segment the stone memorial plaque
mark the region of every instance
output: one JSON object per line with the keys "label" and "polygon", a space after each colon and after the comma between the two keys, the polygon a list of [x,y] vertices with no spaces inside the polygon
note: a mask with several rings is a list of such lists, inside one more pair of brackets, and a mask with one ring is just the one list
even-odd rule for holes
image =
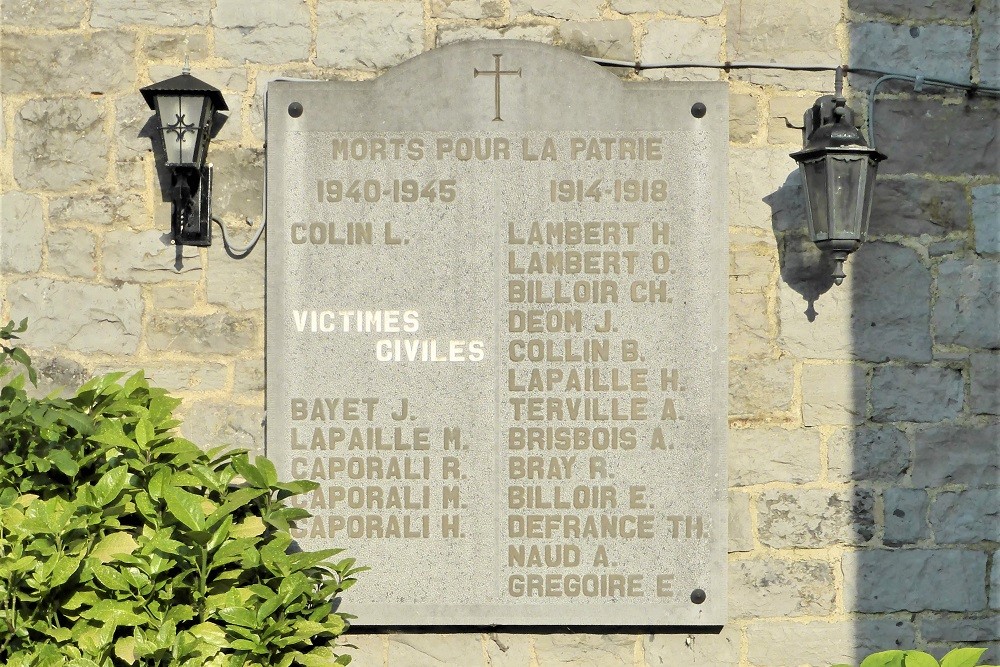
{"label": "stone memorial plaque", "polygon": [[433,50],[365,82],[272,82],[267,89],[267,452],[284,478],[316,480],[320,488],[298,499],[315,517],[299,522],[293,534],[304,549],[339,547],[371,569],[345,597],[343,608],[364,625],[720,625],[726,621],[727,241],[727,89],[725,83],[630,83],[570,52],[532,43],[485,41]]}

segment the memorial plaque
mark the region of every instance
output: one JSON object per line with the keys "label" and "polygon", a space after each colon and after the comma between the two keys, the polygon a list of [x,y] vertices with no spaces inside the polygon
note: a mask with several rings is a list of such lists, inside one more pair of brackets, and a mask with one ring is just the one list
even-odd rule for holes
{"label": "memorial plaque", "polygon": [[303,549],[338,547],[369,567],[342,606],[364,625],[719,625],[726,621],[727,241],[727,89],[725,83],[627,82],[570,52],[531,43],[486,40],[433,50],[365,82],[272,82],[267,89],[267,452],[284,478],[316,480],[321,488],[298,499],[315,517],[299,522],[293,533]]}

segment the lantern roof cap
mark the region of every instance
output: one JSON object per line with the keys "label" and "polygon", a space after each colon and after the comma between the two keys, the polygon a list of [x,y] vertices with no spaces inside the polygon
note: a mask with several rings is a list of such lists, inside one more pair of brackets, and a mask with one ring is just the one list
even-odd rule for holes
{"label": "lantern roof cap", "polygon": [[162,94],[175,93],[179,94],[190,93],[198,93],[210,98],[215,109],[221,111],[228,111],[229,109],[220,90],[209,84],[191,75],[186,72],[166,80],[141,88],[140,91],[151,110],[155,108],[155,96]]}
{"label": "lantern roof cap", "polygon": [[854,124],[854,111],[846,105],[843,97],[825,96],[817,100],[813,107],[805,113],[804,138],[803,149],[790,155],[797,160],[828,152],[856,152],[868,153],[873,160],[880,161],[886,159],[885,155],[869,147],[860,131]]}

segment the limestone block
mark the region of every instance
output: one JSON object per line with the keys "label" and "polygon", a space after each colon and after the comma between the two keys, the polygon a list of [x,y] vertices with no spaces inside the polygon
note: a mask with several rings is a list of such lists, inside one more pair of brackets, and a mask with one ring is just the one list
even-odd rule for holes
{"label": "limestone block", "polygon": [[949,240],[930,244],[932,245],[928,246],[928,256],[934,258],[963,252],[966,244],[965,240]]}
{"label": "limestone block", "polygon": [[956,549],[923,549],[889,550],[877,549],[844,554],[842,563],[845,586],[844,601],[847,611],[869,612],[918,611],[973,611],[983,609],[986,604],[985,580],[987,555],[981,552]]}
{"label": "limestone block", "polygon": [[756,98],[748,94],[742,94],[730,93],[729,100],[730,117],[729,132],[731,142],[740,143],[748,143],[752,141],[758,129],[758,114]]}
{"label": "limestone block", "polygon": [[238,353],[249,348],[256,340],[256,327],[254,321],[244,317],[238,317],[224,313],[198,316],[189,316],[155,313],[147,325],[147,345],[152,350],[171,350],[195,353],[228,354]]}
{"label": "limestone block", "polygon": [[[719,61],[723,36],[721,28],[700,23],[665,20],[653,20],[646,24],[647,32],[642,42],[641,60],[646,63],[697,62],[715,63]],[[717,80],[721,74],[719,69],[686,68],[682,69],[656,69],[643,71],[642,75],[648,79],[663,79],[687,81]]]}
{"label": "limestone block", "polygon": [[1000,609],[1000,548],[992,553],[992,563],[990,577],[990,609]]}
{"label": "limestone block", "polygon": [[595,667],[632,666],[636,640],[635,635],[560,634],[538,635],[535,640],[535,653],[540,667],[549,667],[559,665],[571,665],[575,667]]}
{"label": "limestone block", "polygon": [[536,26],[515,26],[496,28],[489,28],[478,25],[443,25],[438,28],[436,39],[436,45],[441,46],[451,43],[484,39],[509,39],[530,41],[554,45],[558,31],[556,27],[544,25]]}
{"label": "limestone block", "polygon": [[915,431],[915,460],[911,474],[914,486],[934,487],[949,484],[965,484],[973,486],[994,485],[1000,474],[1000,424],[995,422],[984,425],[964,426],[950,424],[930,426]]}
{"label": "limestone block", "polygon": [[859,67],[920,74],[927,77],[961,81],[969,81],[969,57],[972,40],[972,28],[965,26],[941,25],[896,25],[872,22],[849,23],[852,64]]}
{"label": "limestone block", "polygon": [[[207,31],[203,31],[193,27],[186,27],[184,30],[172,33],[164,33],[160,32],[148,33],[145,37],[143,47],[146,53],[156,54],[158,59],[181,61],[187,56],[193,61],[199,61],[209,58],[211,53]],[[202,78],[200,70],[197,78]]]}
{"label": "limestone block", "polygon": [[666,634],[650,634],[643,637],[644,664],[648,667],[674,667],[681,665],[696,667],[728,667],[738,664],[741,640],[739,628],[731,625],[725,627],[717,634],[694,631],[688,633]]}
{"label": "limestone block", "polygon": [[929,503],[927,492],[921,489],[889,488],[884,492],[884,543],[889,546],[896,546],[918,542],[929,536],[929,528],[927,518]]}
{"label": "limestone block", "polygon": [[41,201],[37,197],[19,192],[5,192],[0,199],[0,272],[34,273],[41,267],[44,230],[44,221]]}
{"label": "limestone block", "polygon": [[483,665],[482,634],[463,633],[461,634],[391,634],[388,638],[388,665],[405,665],[415,667],[441,667],[448,666],[459,667]]}
{"label": "limestone block", "polygon": [[729,362],[729,415],[734,416],[759,417],[789,410],[791,404],[792,384],[792,361],[787,358],[777,360],[762,360],[751,362]]}
{"label": "limestone block", "polygon": [[804,124],[804,113],[812,107],[816,98],[809,96],[774,96],[769,101],[768,132],[768,142],[774,144],[791,144],[796,150],[802,145],[802,132]]}
{"label": "limestone block", "polygon": [[[13,170],[16,181],[25,189],[65,190],[71,188],[93,185],[103,179],[108,170],[107,156],[108,142],[104,127],[105,116],[100,105],[92,100],[58,99],[28,100],[15,117]],[[103,59],[95,56],[95,62],[105,63]],[[44,68],[52,68],[51,63],[45,63]]]}
{"label": "limestone block", "polygon": [[[248,77],[246,68],[241,66],[234,67],[215,67],[199,70],[195,73],[198,78],[218,88],[225,93],[242,93],[246,91],[248,86]],[[149,78],[153,81],[157,81],[178,75],[178,71],[175,65],[156,65],[149,68]],[[234,102],[230,100],[232,107]]]}
{"label": "limestone block", "polygon": [[350,647],[344,647],[337,651],[350,654],[352,659],[350,664],[354,667],[385,667],[385,655],[386,634],[361,634],[353,628],[344,640]]}
{"label": "limestone block", "polygon": [[968,0],[849,0],[848,6],[855,11],[871,15],[880,14],[906,20],[930,20],[943,19],[964,20],[969,19],[971,4]]}
{"label": "limestone block", "polygon": [[732,147],[730,151],[728,184],[729,188],[729,225],[758,228],[771,232],[775,225],[774,220],[793,217],[806,226],[796,163],[788,155],[788,150],[769,148]]}
{"label": "limestone block", "polygon": [[670,15],[693,17],[702,17],[717,16],[722,12],[723,0],[611,0],[611,7],[622,14],[645,13],[654,13],[661,12]]}
{"label": "limestone block", "polygon": [[938,272],[938,297],[935,303],[932,320],[938,343],[962,345],[970,347],[996,348],[1000,346],[1000,262],[986,259],[974,260],[947,259],[941,262]]}
{"label": "limestone block", "polygon": [[255,223],[260,221],[262,214],[264,172],[263,165],[263,151],[258,149],[238,148],[239,149],[213,150],[211,155],[215,170],[213,189],[213,212],[234,229],[245,228],[244,222],[248,219]]}
{"label": "limestone block", "polygon": [[[241,0],[217,0],[211,19],[215,27],[216,51],[219,56],[234,62],[280,63],[308,59],[311,42],[310,19],[307,3],[302,0],[277,0],[248,3]],[[320,35],[324,31],[321,24]]]}
{"label": "limestone block", "polygon": [[803,483],[818,480],[820,471],[820,435],[816,429],[802,429],[788,430],[776,429],[730,429],[729,434],[729,481],[731,486],[742,486],[772,482]]}
{"label": "limestone block", "polygon": [[[0,9],[0,22],[4,26],[28,28],[43,26],[50,28],[70,28],[79,26],[87,12],[87,6],[75,0],[5,0]],[[5,34],[5,40],[10,37]]]}
{"label": "limestone block", "polygon": [[1000,491],[976,489],[958,492],[946,492],[939,494],[931,505],[930,524],[934,531],[934,541],[939,544],[1000,542]]}
{"label": "limestone block", "polygon": [[137,233],[128,231],[112,231],[105,235],[103,245],[103,273],[107,279],[145,283],[177,280],[196,281],[201,278],[201,256],[198,247],[171,245],[169,232],[155,230]]}
{"label": "limestone block", "polygon": [[117,145],[118,159],[137,160],[153,150],[155,144],[157,152],[161,150],[160,145],[161,141],[157,134],[155,112],[149,108],[142,97],[138,95],[131,95],[119,99],[115,103],[115,135],[114,139]]}
{"label": "limestone block", "polygon": [[49,217],[54,223],[75,222],[99,226],[104,225],[117,228],[143,226],[147,217],[141,196],[135,192],[123,192],[118,190],[82,195],[73,195],[51,199],[49,206]]}
{"label": "limestone block", "polygon": [[183,436],[205,449],[221,445],[250,450],[252,457],[263,453],[264,436],[263,421],[264,416],[262,408],[233,404],[229,402],[217,403],[206,401],[190,401],[185,404],[182,424],[180,429]]}
{"label": "limestone block", "polygon": [[0,72],[0,81],[6,94],[42,94],[53,96],[84,93],[134,92],[136,79],[135,55],[137,38],[132,33],[99,31],[85,34],[65,34],[56,39],[39,38],[33,35],[5,34],[2,49],[3,68]]}
{"label": "limestone block", "polygon": [[896,482],[908,471],[910,464],[910,445],[904,432],[893,426],[882,427],[860,427],[840,429],[832,435],[828,443],[828,473],[831,479],[842,482],[855,481],[877,481]]}
{"label": "limestone block", "polygon": [[867,369],[861,366],[840,364],[828,365],[803,365],[801,380],[803,423],[807,426],[815,426],[827,424],[859,424],[865,420],[866,400],[866,381]]}
{"label": "limestone block", "polygon": [[531,635],[499,633],[495,632],[489,634],[485,644],[489,667],[526,667],[532,664],[531,645]]}
{"label": "limestone block", "polygon": [[[209,303],[217,304],[236,309],[245,309],[264,308],[264,258],[265,240],[262,236],[260,241],[248,255],[238,258],[230,256],[224,248],[221,242],[213,244],[209,251],[209,267],[207,273],[207,299]],[[231,236],[232,242],[239,247],[245,247],[249,240],[246,233],[250,228],[245,225],[240,225],[246,229],[243,234]]]}
{"label": "limestone block", "polygon": [[[839,63],[842,59],[836,41],[836,28],[840,19],[841,7],[822,0],[806,0],[794,3],[780,3],[767,0],[726,0],[726,18],[728,61],[818,63]],[[826,90],[831,83],[828,74],[793,73],[777,70],[746,70],[738,73],[739,77],[758,83],[771,83],[784,87],[806,88],[813,90]]]}
{"label": "limestone block", "polygon": [[977,16],[980,28],[978,46],[979,80],[983,85],[1000,86],[1000,4],[995,0],[978,3]]}
{"label": "limestone block", "polygon": [[[40,399],[57,391],[60,396],[67,397],[72,395],[83,384],[90,379],[91,375],[82,365],[59,355],[37,354],[32,353],[31,358],[38,377],[38,387],[25,387],[29,394]],[[33,327],[28,327],[30,336]]]}
{"label": "limestone block", "polygon": [[154,0],[94,0],[90,20],[92,27],[105,28],[133,24],[172,27],[180,27],[208,25],[210,5],[198,0],[176,0],[170,3],[161,3]]}
{"label": "limestone block", "polygon": [[[264,107],[265,95],[269,82],[285,77],[315,79],[317,75],[315,68],[305,64],[297,63],[283,64],[279,70],[260,70],[255,77],[255,93],[250,108],[250,113],[247,120],[253,135],[262,144],[265,138],[264,133]],[[343,77],[340,73],[333,71],[328,71],[325,78],[336,80]]]}
{"label": "limestone block", "polygon": [[550,17],[559,19],[578,20],[596,19],[599,15],[600,0],[511,0],[511,7],[513,18],[526,14],[534,16]]}
{"label": "limestone block", "polygon": [[743,618],[782,617],[810,615],[825,615],[833,612],[835,606],[836,588],[831,564],[818,560],[804,560],[788,561],[771,557],[764,559],[730,561],[729,566],[729,615],[731,619]]}
{"label": "limestone block", "polygon": [[966,616],[961,618],[939,615],[925,616],[921,624],[921,637],[928,642],[982,642],[1000,639],[1000,618],[994,614],[978,618]]}
{"label": "limestone block", "polygon": [[128,365],[119,364],[98,366],[94,371],[96,375],[114,372],[124,372],[129,376],[141,370],[152,385],[163,388],[171,392],[204,391],[214,391],[224,389],[228,378],[228,366],[217,363],[147,363]]}
{"label": "limestone block", "polygon": [[196,297],[196,291],[189,285],[177,284],[151,285],[152,300],[153,310],[158,312],[165,309],[190,309],[195,305]]}
{"label": "limestone block", "polygon": [[585,56],[622,60],[632,60],[634,56],[633,52],[631,23],[626,20],[590,22],[569,21],[561,23],[558,30],[561,45],[570,50]]}
{"label": "limestone block", "polygon": [[248,360],[237,360],[234,373],[234,392],[249,392],[257,393],[265,391],[265,372],[263,359],[255,358]]}
{"label": "limestone block", "polygon": [[873,371],[871,396],[872,410],[872,420],[880,422],[902,421],[935,422],[956,417],[962,410],[964,398],[964,383],[961,371],[956,369],[927,366],[878,366]]}
{"label": "limestone block", "polygon": [[972,214],[975,231],[975,248],[977,253],[1000,253],[1000,184],[991,184],[972,188]]}
{"label": "limestone block", "polygon": [[748,292],[765,290],[774,282],[775,274],[775,258],[772,251],[763,246],[758,246],[748,249],[735,249],[730,252],[729,283],[730,291]]}
{"label": "limestone block", "polygon": [[[794,354],[807,358],[856,358],[877,362],[892,359],[927,361],[931,360],[930,313],[930,271],[922,265],[916,252],[903,246],[886,243],[868,242],[852,255],[846,267],[848,276],[843,285],[821,292],[822,286],[832,284],[825,271],[822,280],[789,266],[788,250],[784,253],[782,275],[786,282],[779,289],[780,344]],[[814,298],[815,318],[809,321],[807,296]]]}
{"label": "limestone block", "polygon": [[18,319],[27,317],[31,326],[31,344],[33,348],[65,347],[74,351],[125,354],[133,353],[138,346],[143,309],[139,287],[135,285],[112,287],[73,282],[65,282],[42,278],[32,278],[8,284],[7,296],[11,312]]}
{"label": "limestone block", "polygon": [[767,296],[762,293],[749,293],[729,292],[729,354],[734,357],[743,358],[765,355],[771,351],[771,340]]}
{"label": "limestone block", "polygon": [[93,278],[97,273],[96,260],[96,242],[93,234],[84,229],[76,228],[62,228],[51,231],[47,236],[46,244],[48,256],[47,265],[50,271],[73,277]]}
{"label": "limestone block", "polygon": [[[1000,127],[1000,100],[982,97],[977,97],[959,104],[943,104],[939,101],[918,96],[914,99],[880,101],[875,108],[877,148],[891,157],[880,165],[880,174],[933,173],[939,175],[969,174],[974,175],[989,175],[997,173],[997,161],[995,148]],[[957,127],[966,128],[964,132],[947,131]],[[920,141],[912,141],[919,135]]]}
{"label": "limestone block", "polygon": [[968,229],[969,209],[962,184],[921,179],[892,180],[879,178],[875,190],[869,228],[869,235],[896,234],[910,236],[925,234],[939,236],[955,231]]}
{"label": "limestone block", "polygon": [[459,19],[503,18],[505,14],[503,3],[498,0],[431,0],[431,16],[436,18]]}
{"label": "limestone block", "polygon": [[857,664],[870,653],[897,648],[912,648],[915,644],[915,624],[889,619],[856,619],[833,622],[813,621],[806,623],[774,622],[755,622],[748,625],[747,632],[749,648],[748,659],[750,664],[762,666],[786,665],[795,666],[808,664],[818,666],[845,662],[851,664]]}
{"label": "limestone block", "polygon": [[970,405],[972,412],[980,414],[1000,414],[1000,352],[994,352],[973,353],[970,358]]}
{"label": "limestone block", "polygon": [[344,68],[373,69],[390,67],[421,53],[423,46],[423,3],[412,1],[383,2],[371,0],[321,0],[317,9],[319,25],[316,63],[321,66],[331,66]]}
{"label": "limestone block", "polygon": [[736,491],[730,491],[728,504],[729,508],[728,517],[728,534],[729,542],[728,549],[729,553],[753,551],[753,533],[751,519],[750,504],[751,500],[749,494]]}
{"label": "limestone block", "polygon": [[810,490],[784,491],[769,490],[762,493],[757,505],[759,539],[762,543],[775,548],[823,547],[838,544],[861,544],[870,541],[874,534],[873,497],[870,491],[856,489],[851,491]]}

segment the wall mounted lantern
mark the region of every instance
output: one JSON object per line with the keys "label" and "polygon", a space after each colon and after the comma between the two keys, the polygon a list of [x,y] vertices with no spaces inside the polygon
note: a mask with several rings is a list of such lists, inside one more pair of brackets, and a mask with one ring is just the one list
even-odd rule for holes
{"label": "wall mounted lantern", "polygon": [[791,154],[798,164],[803,180],[809,230],[812,239],[820,249],[830,254],[837,263],[832,276],[839,286],[846,276],[842,267],[849,254],[857,250],[866,238],[878,165],[886,156],[869,147],[854,122],[854,111],[848,106],[842,92],[842,69],[837,69],[836,95],[820,97],[805,115],[803,150]]}
{"label": "wall mounted lantern", "polygon": [[172,234],[174,242],[179,245],[209,246],[211,242],[211,213],[210,209],[212,182],[211,165],[206,165],[205,161],[215,111],[229,111],[220,90],[192,76],[185,65],[181,75],[144,87],[140,91],[150,108],[155,110],[159,132],[166,158],[165,165],[171,170]]}

